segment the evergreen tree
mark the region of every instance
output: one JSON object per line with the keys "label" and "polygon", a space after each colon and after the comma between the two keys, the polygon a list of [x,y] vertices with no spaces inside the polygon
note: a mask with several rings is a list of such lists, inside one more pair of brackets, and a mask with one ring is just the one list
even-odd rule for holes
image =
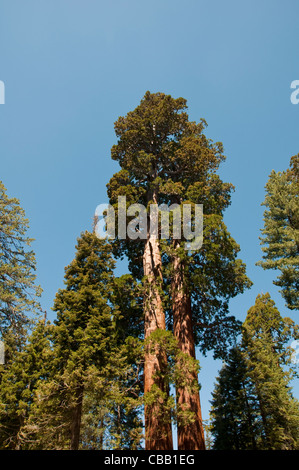
{"label": "evergreen tree", "polygon": [[[216,355],[223,355],[239,324],[233,317],[228,317],[228,300],[251,285],[245,274],[245,266],[237,257],[239,248],[228,232],[222,220],[222,213],[229,204],[232,185],[222,182],[216,172],[224,158],[222,144],[212,142],[203,132],[206,125],[204,119],[198,124],[189,121],[186,102],[183,98],[174,99],[161,93],[152,94],[147,92],[135,110],[118,119],[115,125],[118,142],[112,149],[112,158],[119,162],[121,169],[109,182],[108,191],[110,201],[115,207],[119,222],[123,216],[117,204],[119,196],[126,196],[127,205],[136,204],[134,210],[138,211],[138,203],[146,206],[147,214],[132,220],[136,214],[133,210],[128,219],[136,228],[133,242],[126,236],[120,236],[114,245],[119,256],[127,254],[131,273],[144,282],[145,338],[149,337],[156,329],[165,330],[167,317],[182,352],[195,359],[195,343],[200,344],[203,351],[214,349]],[[175,204],[182,214],[184,205],[204,204],[204,239],[205,247],[190,254],[188,247],[189,240],[183,237],[177,238],[173,237],[174,223],[168,240],[162,240],[150,231],[150,223],[158,219],[158,214],[150,214],[151,203],[170,208]],[[160,357],[157,353],[145,356],[145,395],[156,385],[166,400],[145,409],[147,448],[169,449],[171,444],[169,423],[165,423],[162,418],[168,415],[164,406],[167,401],[167,387],[160,379],[167,361],[165,357]],[[183,387],[177,390],[178,407],[193,411],[196,418],[192,424],[178,426],[179,449],[204,449],[204,440],[199,397],[197,391],[193,396]],[[199,379],[190,376],[191,381]],[[197,223],[193,216],[192,224]],[[161,235],[160,225],[157,234]],[[169,305],[168,296],[172,299]]]}
{"label": "evergreen tree", "polygon": [[247,367],[242,352],[239,347],[236,346],[231,349],[226,363],[222,366],[212,395],[211,430],[213,437],[213,450],[252,450],[257,449],[257,445],[256,440],[258,432],[257,405],[252,385],[247,376]]}
{"label": "evergreen tree", "polygon": [[[122,170],[110,180],[108,187],[108,193],[110,201],[117,209],[118,222],[129,205],[136,203],[143,204],[149,212],[145,217],[146,227],[139,226],[139,233],[143,235],[141,241],[138,236],[131,244],[126,235],[121,241],[122,234],[118,233],[120,251],[121,255],[127,254],[133,274],[143,281],[144,293],[144,311],[145,339],[149,338],[158,330],[165,331],[166,327],[162,288],[161,284],[163,279],[161,250],[158,238],[150,231],[150,204],[160,204],[159,191],[161,175],[165,170],[166,155],[165,151],[188,117],[183,111],[185,107],[185,100],[172,98],[161,94],[151,95],[148,91],[140,104],[134,111],[130,112],[124,117],[120,117],[115,124],[115,129],[118,139],[118,143],[112,147],[111,154],[113,159],[118,161]],[[144,394],[151,393],[152,388],[160,391],[160,399],[145,406],[145,417],[146,449],[167,450],[172,448],[172,439],[171,424],[167,408],[168,396],[168,386],[162,379],[167,368],[167,357],[158,344],[155,351],[151,346],[150,341],[146,341],[148,346],[145,352],[144,377]],[[118,196],[126,196],[127,207],[117,207]],[[132,213],[131,218],[136,215]]]}
{"label": "evergreen tree", "polygon": [[[58,313],[53,328],[53,356],[51,374],[48,380],[40,383],[35,395],[34,405],[30,417],[29,427],[32,431],[32,448],[53,449],[98,449],[139,447],[141,438],[141,423],[139,415],[140,401],[140,383],[141,366],[138,362],[139,346],[138,338],[124,332],[125,322],[123,315],[131,326],[128,330],[132,334],[137,332],[138,301],[134,297],[134,284],[131,278],[115,279],[113,274],[114,264],[109,243],[98,238],[94,233],[84,232],[78,240],[75,257],[65,271],[65,288],[59,290],[56,295],[53,309]],[[121,310],[115,303],[120,296],[120,288],[123,294],[131,293],[122,300]]]}
{"label": "evergreen tree", "polygon": [[57,371],[60,376],[62,391],[66,396],[67,405],[66,410],[68,415],[70,434],[70,449],[75,450],[79,448],[83,400],[86,381],[91,379],[106,364],[110,350],[110,336],[112,336],[112,318],[113,312],[109,302],[111,295],[114,263],[112,259],[109,245],[96,237],[94,233],[84,232],[78,240],[75,258],[65,270],[65,288],[59,290],[56,296],[53,309],[58,314],[55,323],[54,341]]}
{"label": "evergreen tree", "polygon": [[[27,344],[29,327],[33,327],[35,314],[41,311],[38,299],[41,293],[41,288],[35,284],[36,278],[35,272],[36,268],[35,254],[30,247],[33,240],[27,236],[29,225],[28,221],[18,199],[9,197],[2,182],[0,180],[0,338],[4,345],[5,356],[4,365],[0,365],[1,398],[0,425],[1,444],[3,448],[18,448],[22,443],[21,430],[23,425],[27,418],[30,405],[31,395],[40,371],[35,371],[31,362],[36,361],[33,353]],[[37,340],[34,335],[39,333],[34,330],[32,339],[35,349]]]}
{"label": "evergreen tree", "polygon": [[[8,331],[15,336],[15,347],[21,348],[22,338],[27,335],[25,329],[29,324],[29,318],[33,312],[40,311],[40,307],[37,301],[37,299],[41,292],[40,287],[35,284],[36,277],[35,272],[36,268],[36,264],[34,252],[30,248],[32,241],[27,235],[27,231],[29,227],[28,221],[18,199],[9,197],[2,182],[0,180],[0,333],[3,340]],[[6,356],[6,362],[10,358]]]}
{"label": "evergreen tree", "polygon": [[143,320],[142,301],[138,284],[129,274],[113,278],[113,289],[111,299],[112,304],[115,308],[113,319],[113,334],[110,338],[110,344],[111,352],[105,368],[105,372],[94,386],[90,386],[85,398],[85,412],[83,416],[82,440],[85,448],[112,449],[140,449],[143,436],[143,426],[140,414],[143,404],[142,396],[143,386],[143,353],[142,348]]}
{"label": "evergreen tree", "polygon": [[293,397],[290,385],[291,372],[286,366],[290,360],[289,351],[286,346],[287,342],[293,337],[298,338],[298,328],[290,318],[283,319],[280,314],[269,294],[267,293],[256,298],[255,305],[249,309],[244,325],[243,341],[249,378],[253,384],[258,402],[262,428],[260,447],[268,449],[285,450],[299,449],[299,402]]}
{"label": "evergreen tree", "polygon": [[36,427],[29,424],[36,391],[39,385],[47,380],[50,374],[53,357],[51,347],[51,336],[52,326],[43,319],[39,319],[36,323],[23,349],[14,354],[14,359],[7,364],[0,366],[2,375],[0,394],[0,449],[23,450],[28,449]]}
{"label": "evergreen tree", "polygon": [[298,176],[299,174],[299,153],[291,158],[290,162],[290,166],[286,171],[278,172],[272,171],[266,185],[266,196],[263,205],[267,208],[264,213],[264,226],[261,239],[262,249],[264,253],[263,258],[258,264],[265,269],[272,269],[279,270],[280,274],[273,283],[282,288],[281,292],[288,308],[295,309],[299,308],[299,238],[299,206],[298,202],[299,186]]}
{"label": "evergreen tree", "polygon": [[212,432],[214,440],[213,449],[240,450],[252,449],[267,450],[293,450],[298,448],[299,403],[292,395],[290,384],[292,373],[290,366],[290,352],[287,345],[291,337],[298,338],[298,328],[290,318],[282,318],[273,301],[268,294],[258,296],[254,306],[249,309],[246,319],[243,325],[241,343],[231,350],[227,361],[220,371],[213,394],[212,407]]}

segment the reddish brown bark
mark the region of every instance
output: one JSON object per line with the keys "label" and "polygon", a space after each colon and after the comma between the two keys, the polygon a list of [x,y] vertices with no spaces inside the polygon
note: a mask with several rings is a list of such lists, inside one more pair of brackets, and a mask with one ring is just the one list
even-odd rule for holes
{"label": "reddish brown bark", "polygon": [[[172,295],[173,311],[173,322],[174,336],[176,337],[180,350],[195,359],[196,358],[194,337],[193,332],[191,302],[190,296],[184,281],[184,274],[183,265],[178,256],[174,256],[173,261]],[[194,392],[182,387],[178,387],[176,391],[177,401],[178,407],[183,409],[192,411],[194,414],[195,421],[186,425],[178,424],[178,450],[205,450],[205,445],[199,392]],[[189,372],[190,382],[195,380],[198,384],[197,372]]]}
{"label": "reddish brown bark", "polygon": [[[143,260],[144,275],[146,276],[147,288],[144,302],[145,322],[145,338],[149,338],[154,331],[158,329],[165,330],[165,316],[161,296],[159,292],[159,280],[161,277],[161,257],[158,239],[153,238],[148,238],[145,245]],[[165,401],[160,400],[153,404],[145,406],[145,450],[170,450],[173,448],[171,422]],[[156,375],[162,373],[167,364],[167,358],[165,353],[161,353],[159,348],[155,346],[154,350],[147,349],[145,353],[144,378],[144,390],[145,394],[151,391],[153,385],[156,384],[161,391],[168,393],[168,388],[161,376]]]}

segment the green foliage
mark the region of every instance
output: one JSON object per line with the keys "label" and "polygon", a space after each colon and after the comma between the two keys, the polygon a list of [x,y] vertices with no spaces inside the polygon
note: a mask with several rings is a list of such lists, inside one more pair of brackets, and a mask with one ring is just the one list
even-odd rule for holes
{"label": "green foliage", "polygon": [[8,331],[13,330],[16,337],[20,340],[24,332],[23,328],[29,324],[29,317],[35,311],[40,311],[40,307],[38,303],[37,299],[41,293],[41,288],[35,284],[36,276],[35,277],[36,264],[34,252],[30,248],[32,241],[26,234],[29,224],[24,211],[21,207],[18,199],[8,197],[6,189],[0,180],[0,333],[3,338]]}
{"label": "green foliage", "polygon": [[[143,263],[145,240],[116,239],[109,243],[86,230],[78,239],[74,260],[65,269],[64,287],[57,292],[53,309],[57,316],[53,326],[44,319],[29,323],[30,314],[40,309],[37,299],[41,291],[35,284],[35,256],[30,247],[32,240],[27,237],[28,222],[18,200],[7,196],[5,187],[0,181],[0,332],[6,347],[6,363],[0,366],[0,449],[63,450],[72,448],[97,450],[142,448],[143,426],[140,414],[145,406],[159,414],[159,426],[172,422],[181,427],[191,425],[195,419],[194,412],[178,403],[175,391],[182,389],[190,397],[199,391],[198,377],[199,363],[189,354],[183,353],[173,333],[173,280],[179,271],[177,284],[189,298],[192,308],[193,331],[186,332],[185,339],[196,344],[202,353],[213,350],[215,358],[226,359],[217,379],[212,401],[211,424],[206,426],[207,448],[234,450],[264,449],[287,450],[299,449],[299,405],[292,395],[290,381],[294,373],[288,341],[299,338],[298,326],[289,318],[282,318],[269,294],[258,296],[243,325],[229,314],[229,300],[251,286],[244,263],[238,258],[240,247],[232,237],[223,221],[224,210],[230,205],[233,186],[221,180],[217,172],[225,158],[222,144],[207,138],[205,134],[206,122],[202,119],[197,123],[189,121],[186,99],[147,91],[137,108],[115,122],[117,141],[110,154],[120,167],[107,186],[109,199],[116,212],[116,227],[121,216],[117,197],[126,196],[126,208],[133,203],[145,205],[148,224],[151,204],[177,204],[181,213],[186,204],[192,205],[191,228],[195,225],[194,210],[195,204],[204,204],[203,245],[193,252],[185,237],[175,241],[172,225],[168,240],[160,240],[156,247],[163,264],[153,268],[152,276],[144,276]],[[290,168],[283,172],[272,172],[267,183],[262,244],[264,255],[260,265],[266,269],[277,269],[281,273],[273,283],[279,286],[289,308],[298,309],[298,251],[299,247],[298,178],[299,154],[291,158]],[[168,330],[158,328],[144,339],[144,312],[156,295],[164,302],[158,313],[165,311]],[[156,371],[150,391],[143,395],[144,353],[156,355]],[[115,278],[113,256],[128,258],[130,274]],[[240,345],[236,347],[236,339],[240,332],[243,336]],[[135,218],[136,214],[127,217],[127,223]],[[32,326],[30,337],[25,329]],[[153,262],[150,254],[146,261]],[[170,223],[175,219],[171,212]]]}
{"label": "green foliage", "polygon": [[142,436],[142,423],[140,417],[142,381],[142,352],[138,337],[140,330],[138,322],[141,315],[136,285],[130,275],[115,279],[113,272],[114,268],[110,245],[89,232],[84,232],[78,240],[75,258],[65,270],[65,288],[58,291],[54,303],[57,318],[53,325],[43,321],[39,322],[21,351],[14,355],[14,360],[0,368],[2,379],[0,394],[1,401],[0,414],[0,436],[3,449],[39,450],[69,450],[74,434],[75,425],[79,423],[79,449],[139,449]]}
{"label": "green foliage", "polygon": [[248,312],[244,325],[243,339],[248,370],[248,375],[253,384],[259,404],[261,418],[263,425],[262,446],[268,449],[295,450],[299,448],[299,402],[293,398],[289,384],[292,377],[291,370],[282,366],[290,364],[289,350],[285,346],[290,339],[298,337],[298,327],[288,318],[283,320],[269,294],[257,296],[255,304]]}
{"label": "green foliage", "polygon": [[247,376],[247,367],[241,349],[236,346],[230,350],[227,361],[221,368],[212,396],[211,425],[210,429],[213,437],[213,441],[212,448],[216,450],[253,450],[257,448],[256,438],[258,430],[257,413],[257,405],[254,396],[253,388]]}
{"label": "green foliage", "polygon": [[166,420],[171,416],[174,423],[178,425],[187,425],[194,420],[194,413],[189,410],[185,410],[183,406],[179,406],[176,402],[175,396],[172,393],[168,394],[169,390],[183,388],[192,395],[199,391],[198,381],[193,377],[197,377],[200,369],[199,362],[188,354],[182,352],[178,345],[178,343],[172,332],[160,329],[156,329],[144,342],[144,347],[149,352],[162,358],[166,357],[167,361],[156,374],[156,377],[162,378],[165,385],[164,390],[154,385],[149,392],[145,394],[143,399],[145,405],[150,406],[158,402],[163,403],[163,414]]}
{"label": "green foliage", "polygon": [[91,363],[101,364],[109,353],[109,337],[112,331],[112,308],[108,302],[112,294],[112,280],[114,264],[112,259],[109,245],[95,236],[93,233],[84,232],[78,240],[75,258],[65,270],[65,288],[59,290],[56,296],[53,309],[57,314],[54,343],[58,350],[57,359],[59,369],[61,360],[61,367],[75,367],[77,375],[79,370],[83,370]]}
{"label": "green foliage", "polygon": [[278,172],[272,171],[266,185],[266,196],[263,205],[267,208],[264,213],[264,226],[261,239],[262,249],[264,253],[263,258],[258,264],[265,269],[270,269],[279,270],[280,272],[273,284],[282,288],[280,292],[285,300],[288,308],[293,309],[299,308],[299,238],[299,209],[298,198],[299,192],[298,171],[299,154],[292,157],[290,163],[290,168],[282,172]]}
{"label": "green foliage", "polygon": [[31,438],[32,430],[30,423],[30,419],[34,405],[35,395],[39,385],[47,381],[51,373],[52,362],[53,358],[51,347],[51,343],[52,325],[41,318],[36,323],[26,344],[21,351],[15,352],[13,360],[1,366],[0,411],[0,435],[1,449],[26,449]]}
{"label": "green foliage", "polygon": [[200,349],[205,354],[208,350],[213,350],[215,358],[225,358],[228,347],[233,345],[240,331],[241,323],[233,316],[229,315],[229,300],[252,286],[252,283],[246,275],[246,265],[238,258],[239,246],[231,236],[224,223],[221,215],[213,214],[204,214],[204,220],[203,245],[199,251],[191,254],[188,265],[189,291],[191,292],[195,339]]}
{"label": "green foliage", "polygon": [[242,340],[240,345],[231,350],[227,363],[222,367],[213,393],[212,410],[212,420],[213,448],[218,449],[244,450],[248,449],[271,450],[294,450],[299,448],[299,402],[293,397],[290,382],[292,375],[289,350],[286,345],[292,338],[298,338],[298,327],[288,318],[282,318],[269,294],[257,296],[255,304],[249,310],[242,329]]}
{"label": "green foliage", "polygon": [[[138,306],[134,305],[133,281],[130,277],[116,280],[113,275],[114,265],[110,246],[107,242],[96,237],[94,233],[84,232],[78,241],[75,259],[66,269],[65,280],[66,287],[58,292],[54,304],[54,309],[57,313],[54,334],[55,366],[57,370],[53,380],[60,385],[53,396],[56,401],[58,395],[64,398],[64,408],[61,422],[72,421],[72,414],[78,405],[78,390],[82,390],[83,402],[82,428],[80,442],[82,448],[91,445],[103,448],[109,443],[116,448],[133,445],[129,438],[130,429],[123,424],[128,419],[136,424],[138,420],[138,403],[133,400],[134,393],[139,394],[139,370],[136,364],[136,351],[130,349],[129,335],[135,333],[136,327],[134,315],[129,320],[129,311],[138,312]],[[121,299],[120,289],[127,292],[131,289],[130,295],[122,299],[121,309],[115,302]],[[92,439],[89,444],[84,443],[87,435]],[[100,427],[94,420],[100,414]],[[108,435],[103,432],[104,426],[109,429]],[[135,430],[134,443],[136,443],[137,434]],[[123,415],[119,422],[119,413]]]}
{"label": "green foliage", "polygon": [[[240,323],[232,316],[228,316],[228,304],[230,299],[251,286],[251,282],[246,275],[246,266],[238,257],[239,247],[228,231],[223,221],[223,212],[230,204],[233,185],[223,182],[217,173],[219,166],[225,159],[222,144],[207,138],[204,132],[208,124],[202,119],[198,124],[189,120],[186,100],[182,98],[175,99],[162,93],[146,93],[139,105],[125,116],[118,119],[115,124],[115,130],[118,141],[111,150],[112,158],[120,164],[121,170],[113,176],[107,186],[109,199],[118,216],[117,196],[126,196],[128,205],[134,203],[144,204],[147,208],[152,202],[170,205],[175,203],[181,207],[185,204],[203,204],[204,216],[203,246],[193,253],[185,249],[187,242],[182,235],[179,246],[174,247],[170,225],[170,240],[159,240],[163,264],[163,283],[160,282],[160,294],[164,299],[165,310],[168,315],[167,322],[170,328],[172,324],[171,311],[171,293],[172,261],[175,256],[179,256],[185,267],[185,281],[192,298],[192,312],[194,319],[194,334],[196,342],[203,353],[213,349],[215,357],[224,357],[227,349],[233,342],[240,329]],[[144,240],[132,240],[116,239],[113,243],[115,256],[128,256],[130,270],[134,278],[143,279],[142,259]]]}
{"label": "green foliage", "polygon": [[291,350],[286,346],[292,337],[294,339],[299,339],[299,327],[288,317],[282,317],[274,302],[271,298],[269,293],[257,296],[255,303],[248,311],[243,327],[243,336],[246,341],[247,335],[252,340],[259,339],[259,335],[263,334],[267,335],[272,348],[278,359],[281,366],[286,365],[291,367]]}
{"label": "green foliage", "polygon": [[[0,338],[5,344],[5,364],[0,366],[0,448],[14,449],[20,447],[23,440],[22,433],[22,428],[27,419],[32,400],[32,396],[40,375],[45,374],[46,365],[41,362],[47,358],[47,348],[42,335],[43,326],[39,324],[35,327],[35,314],[40,313],[40,307],[38,299],[41,293],[41,288],[35,284],[36,278],[35,272],[36,264],[34,252],[30,247],[32,240],[27,235],[29,225],[18,199],[8,197],[5,186],[0,181]],[[29,328],[33,328],[30,343],[26,343]]]}

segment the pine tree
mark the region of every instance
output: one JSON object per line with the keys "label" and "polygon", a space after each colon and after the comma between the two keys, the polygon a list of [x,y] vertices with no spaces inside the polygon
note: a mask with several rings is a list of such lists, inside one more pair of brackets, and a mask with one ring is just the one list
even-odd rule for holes
{"label": "pine tree", "polygon": [[111,353],[105,369],[105,373],[97,385],[90,387],[86,399],[86,412],[83,416],[83,433],[87,436],[85,448],[112,449],[140,449],[143,436],[143,426],[141,418],[143,382],[143,354],[142,347],[143,321],[142,298],[139,291],[139,285],[129,274],[113,278],[113,287],[111,302],[115,309],[113,319],[113,334],[110,338]]}
{"label": "pine tree", "polygon": [[56,296],[53,309],[58,314],[55,323],[54,341],[56,360],[56,367],[60,374],[61,392],[66,398],[66,411],[68,415],[70,434],[70,449],[75,450],[79,448],[83,400],[87,377],[90,381],[106,363],[108,358],[110,348],[109,344],[112,333],[112,308],[109,304],[109,299],[111,295],[113,270],[114,265],[109,244],[97,238],[94,233],[84,232],[78,240],[75,258],[65,270],[65,288],[59,290]]}
{"label": "pine tree", "polygon": [[252,385],[247,376],[247,367],[240,347],[236,346],[230,350],[227,361],[221,368],[212,396],[211,425],[211,430],[213,437],[213,450],[252,450],[257,449],[257,444],[256,440],[258,432],[257,405]]}
{"label": "pine tree", "polygon": [[291,450],[298,449],[299,443],[299,403],[293,396],[289,382],[292,377],[291,372],[287,367],[290,357],[286,343],[293,337],[298,337],[298,328],[290,318],[283,319],[280,314],[269,294],[269,293],[256,297],[255,305],[249,309],[244,325],[243,342],[248,372],[248,376],[253,384],[258,402],[262,429],[259,446],[266,449]]}
{"label": "pine tree", "polygon": [[14,354],[14,359],[7,364],[0,366],[2,370],[2,376],[0,392],[0,440],[2,449],[21,450],[27,450],[33,436],[36,427],[29,424],[36,391],[40,383],[44,382],[48,379],[51,369],[51,364],[53,359],[51,347],[51,336],[52,328],[51,324],[44,319],[40,319],[35,322],[34,327],[31,332],[23,349]]}
{"label": "pine tree", "polygon": [[[33,326],[35,315],[41,311],[38,299],[41,293],[41,288],[35,284],[36,278],[35,272],[36,268],[35,254],[30,247],[33,240],[27,236],[29,225],[28,221],[18,199],[9,197],[2,182],[0,180],[0,338],[4,345],[5,356],[4,365],[0,365],[1,399],[0,433],[3,448],[17,448],[20,444],[20,432],[28,413],[29,404],[27,397],[31,396],[31,391],[36,379],[35,372],[31,369],[30,360],[33,360],[29,351],[25,349],[29,331]],[[21,388],[27,386],[26,392]],[[34,375],[30,379],[30,373]]]}
{"label": "pine tree", "polygon": [[[18,199],[9,197],[2,182],[0,180],[0,332],[3,340],[8,331],[15,336],[15,345],[21,347],[22,338],[27,335],[25,329],[29,324],[33,312],[40,312],[40,307],[37,300],[41,293],[41,288],[35,284],[36,278],[35,272],[36,268],[35,254],[30,248],[32,241],[27,235],[29,224],[27,219]],[[10,357],[6,357],[7,362]]]}
{"label": "pine tree", "polygon": [[231,349],[228,359],[220,371],[213,394],[212,407],[212,433],[214,438],[213,449],[240,450],[256,449],[261,450],[292,450],[298,448],[298,425],[299,411],[298,402],[292,395],[290,384],[292,373],[290,366],[290,351],[287,345],[291,338],[298,338],[298,328],[290,318],[282,318],[273,301],[268,293],[258,296],[254,306],[249,309],[246,319],[243,325],[241,341],[239,345]]}
{"label": "pine tree", "polygon": [[[142,386],[141,373],[142,369],[140,345],[138,340],[131,337],[118,348],[113,348],[109,360],[101,374],[96,374],[87,381],[84,396],[82,419],[81,444],[80,449],[109,450],[141,449],[141,443],[143,436],[143,426],[141,418],[142,396]],[[137,355],[141,359],[138,364]]]}
{"label": "pine tree", "polygon": [[262,230],[261,244],[263,245],[262,249],[264,253],[263,258],[258,264],[265,269],[272,269],[279,270],[280,274],[273,283],[282,288],[281,293],[285,301],[288,308],[293,309],[299,308],[299,238],[299,206],[298,202],[299,186],[298,178],[299,172],[299,153],[291,158],[290,162],[290,166],[286,171],[278,172],[272,171],[266,185],[266,195],[263,205],[267,208],[264,213],[264,226]]}
{"label": "pine tree", "polygon": [[[47,380],[40,382],[36,391],[27,427],[31,434],[31,449],[51,449],[61,450],[123,448],[139,448],[142,437],[142,424],[140,419],[142,362],[140,358],[139,325],[140,311],[135,283],[130,276],[115,279],[113,271],[115,263],[112,257],[110,244],[98,238],[95,234],[86,231],[79,236],[74,260],[65,268],[65,287],[57,292],[53,308],[58,318],[54,321],[52,338],[53,346],[53,357],[50,375]],[[115,303],[119,301],[120,307]]]}

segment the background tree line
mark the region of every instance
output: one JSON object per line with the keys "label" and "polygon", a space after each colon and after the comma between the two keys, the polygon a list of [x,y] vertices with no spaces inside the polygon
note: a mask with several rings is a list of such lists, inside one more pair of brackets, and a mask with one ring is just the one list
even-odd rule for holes
{"label": "background tree line", "polygon": [[[298,336],[297,326],[288,319],[282,319],[268,294],[258,296],[243,325],[229,313],[229,300],[253,285],[246,275],[246,265],[238,258],[239,246],[231,236],[223,220],[224,211],[230,205],[233,186],[222,181],[217,172],[225,158],[222,144],[208,139],[204,133],[207,123],[203,120],[198,124],[189,120],[186,100],[159,93],[153,94],[147,92],[136,109],[116,121],[115,130],[118,141],[112,148],[110,156],[120,164],[120,171],[111,178],[107,186],[109,200],[119,218],[118,195],[126,195],[127,205],[142,204],[149,210],[151,204],[177,204],[182,212],[184,204],[204,206],[203,246],[197,251],[188,251],[188,240],[183,238],[162,240],[148,231],[143,239],[138,237],[140,226],[135,212],[130,219],[136,227],[136,239],[100,240],[94,228],[81,234],[77,242],[75,258],[65,269],[64,287],[57,292],[53,305],[56,318],[52,324],[43,313],[39,304],[40,288],[35,285],[35,257],[26,234],[28,222],[18,200],[9,198],[2,183],[0,187],[0,319],[1,337],[5,344],[5,364],[0,366],[0,446],[4,449],[138,449],[170,450],[173,446],[172,423],[176,424],[179,450],[196,450],[208,448],[201,415],[198,374],[200,368],[195,353],[196,348],[201,352],[213,351],[214,357],[226,360],[213,395],[211,433],[214,448],[298,448],[298,403],[292,396],[289,386],[290,374],[287,341]],[[263,268],[280,270],[276,281],[289,309],[298,309],[298,155],[291,158],[290,167],[284,172],[272,172],[266,185],[265,214],[262,242],[264,254],[260,263]],[[119,277],[115,276],[115,260],[125,256],[128,260],[129,273]]]}

